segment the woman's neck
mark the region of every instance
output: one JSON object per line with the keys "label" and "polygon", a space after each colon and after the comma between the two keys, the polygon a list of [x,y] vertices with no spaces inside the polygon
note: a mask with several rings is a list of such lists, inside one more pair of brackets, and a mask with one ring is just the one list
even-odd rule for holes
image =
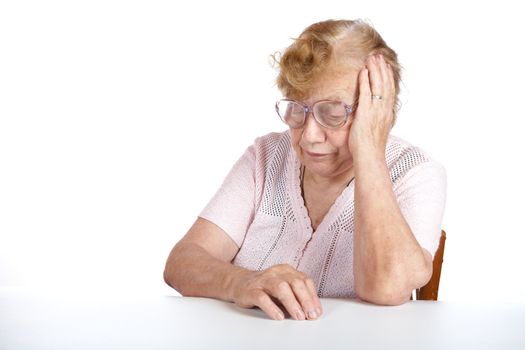
{"label": "woman's neck", "polygon": [[333,177],[326,177],[310,172],[306,167],[302,166],[302,170],[301,181],[303,184],[306,180],[309,185],[322,189],[336,188],[347,187],[351,182],[354,178],[354,168],[352,167],[347,171],[343,173]]}

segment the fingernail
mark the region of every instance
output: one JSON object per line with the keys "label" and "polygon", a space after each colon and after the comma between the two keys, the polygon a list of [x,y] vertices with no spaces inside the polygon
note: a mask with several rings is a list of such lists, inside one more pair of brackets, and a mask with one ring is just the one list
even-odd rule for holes
{"label": "fingernail", "polygon": [[296,314],[296,318],[299,320],[304,320],[306,318],[304,313],[300,310],[298,310]]}
{"label": "fingernail", "polygon": [[316,311],[312,310],[308,312],[308,315],[310,319],[314,319],[317,318],[317,314]]}
{"label": "fingernail", "polygon": [[317,308],[316,310],[318,316],[319,314],[319,317],[322,313],[320,308]]}
{"label": "fingernail", "polygon": [[277,315],[277,319],[280,320],[284,320],[284,314],[282,312],[278,312]]}

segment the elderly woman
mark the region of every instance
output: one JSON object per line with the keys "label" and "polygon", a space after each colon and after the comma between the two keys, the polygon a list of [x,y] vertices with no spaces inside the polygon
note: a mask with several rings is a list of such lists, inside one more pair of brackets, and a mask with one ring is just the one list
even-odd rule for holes
{"label": "elderly woman", "polygon": [[397,305],[409,300],[412,291],[426,284],[432,275],[432,259],[438,245],[445,202],[446,176],[444,168],[420,149],[389,133],[396,119],[400,78],[400,68],[396,54],[373,28],[362,21],[329,20],[309,26],[280,57],[277,84],[284,97],[276,103],[276,111],[290,130],[258,137],[233,167],[218,191],[183,238],[175,245],[168,258],[164,274],[165,282],[185,296],[211,297],[233,302],[243,308],[258,307],[273,319],[283,320],[285,310],[295,320],[316,319],[323,313],[320,297],[356,298],[380,305]]}

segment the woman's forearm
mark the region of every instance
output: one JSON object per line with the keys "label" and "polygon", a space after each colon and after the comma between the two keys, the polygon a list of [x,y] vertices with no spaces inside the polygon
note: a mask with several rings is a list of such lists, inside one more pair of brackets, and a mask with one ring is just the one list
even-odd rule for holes
{"label": "woman's forearm", "polygon": [[164,273],[165,282],[184,296],[209,297],[229,301],[233,301],[233,291],[235,278],[250,271],[220,260],[210,255],[205,249],[198,245],[193,243],[184,243],[180,242],[174,247],[167,261]]}
{"label": "woman's forearm", "polygon": [[423,250],[419,245],[411,230],[403,216],[392,188],[389,172],[385,159],[384,152],[364,148],[358,154],[354,155],[355,177],[355,219],[354,242],[354,277],[357,294],[363,299],[380,304],[400,304],[407,300],[412,290],[425,283],[430,277],[432,270]]}

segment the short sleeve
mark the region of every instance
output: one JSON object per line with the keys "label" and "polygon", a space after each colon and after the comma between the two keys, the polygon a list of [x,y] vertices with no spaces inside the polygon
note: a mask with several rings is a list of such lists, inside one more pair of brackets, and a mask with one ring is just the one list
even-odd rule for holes
{"label": "short sleeve", "polygon": [[199,216],[214,223],[226,232],[239,247],[241,246],[248,228],[253,220],[255,208],[255,154],[254,147],[252,144],[238,160],[228,174],[217,192],[200,214]]}
{"label": "short sleeve", "polygon": [[400,180],[395,189],[399,205],[403,215],[420,245],[431,253],[433,258],[439,244],[442,222],[446,199],[446,172],[443,166],[437,162],[433,161],[427,161],[416,166],[409,170]]}

